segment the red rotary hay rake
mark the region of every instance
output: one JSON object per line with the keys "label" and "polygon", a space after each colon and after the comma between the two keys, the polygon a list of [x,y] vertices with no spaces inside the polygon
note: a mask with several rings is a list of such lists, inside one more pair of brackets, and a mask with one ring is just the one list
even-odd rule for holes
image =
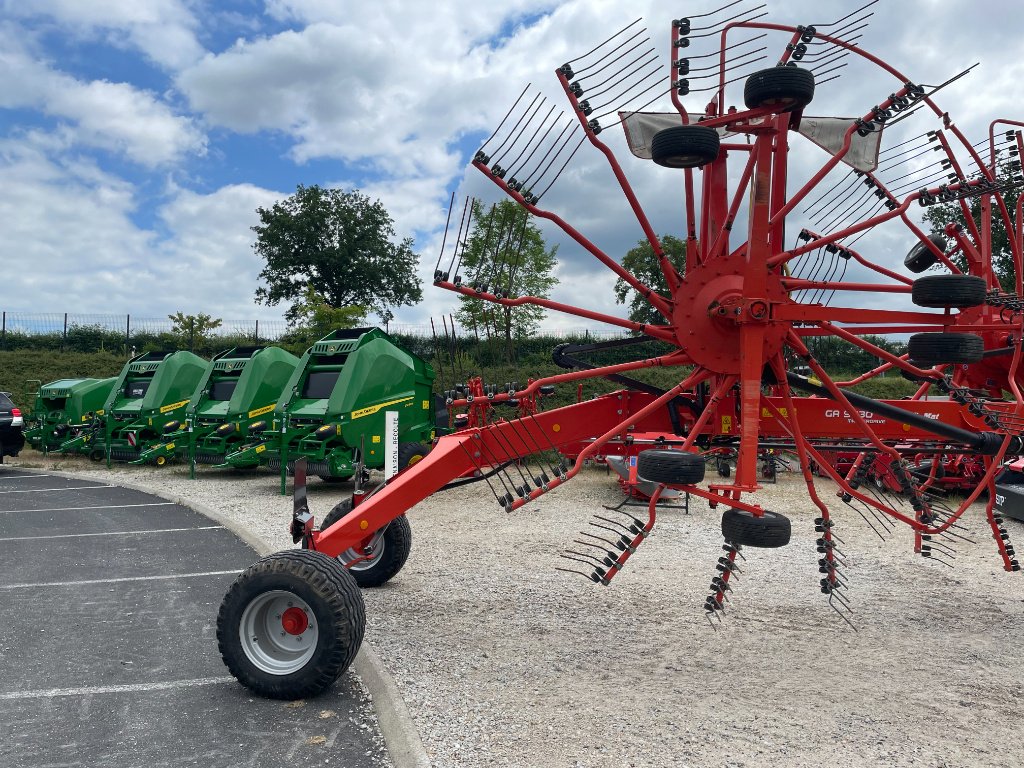
{"label": "red rotary hay rake", "polygon": [[[994,474],[1005,457],[1022,453],[1022,225],[1020,205],[1011,211],[1005,196],[1022,184],[1019,155],[1024,146],[1017,121],[993,121],[987,141],[973,145],[932,98],[943,87],[920,84],[858,46],[870,6],[829,24],[796,27],[766,22],[760,9],[733,4],[671,24],[669,77],[637,22],[556,71],[572,114],[560,116],[539,96],[522,95],[472,164],[529,213],[548,220],[647,300],[662,320],[650,325],[515,292],[513,268],[498,260],[463,276],[459,271],[473,208],[468,205],[446,269],[437,261],[436,286],[508,307],[531,304],[607,323],[661,343],[664,352],[614,365],[586,366],[519,386],[463,388],[447,393],[451,408],[518,403],[515,418],[480,420],[439,440],[429,454],[366,497],[339,505],[316,530],[298,477],[293,536],[304,548],[269,556],[242,574],[224,600],[217,632],[224,660],[241,682],[266,695],[297,698],[324,689],[349,665],[361,641],[365,615],[357,586],[378,586],[398,573],[410,551],[407,509],[444,487],[483,476],[503,508],[511,512],[573,478],[591,455],[655,446],[638,454],[641,477],[684,490],[722,508],[723,548],[705,607],[710,618],[722,612],[741,548],[785,546],[791,535],[789,519],[756,503],[759,460],[767,449],[795,453],[814,506],[821,590],[844,619],[847,606],[832,512],[815,488],[812,470],[832,478],[842,499],[882,536],[901,522],[915,532],[915,552],[947,563],[962,514],[988,489],[987,518],[1004,568],[1020,569],[994,503]],[[658,257],[669,291],[658,294],[541,202],[583,143],[603,154],[629,208]],[[607,138],[613,123],[623,124],[632,153],[654,161],[638,172],[672,175],[687,247],[684,274],[674,269]],[[656,522],[657,491],[644,518],[601,516],[567,554],[580,574],[608,585]],[[678,384],[664,391],[643,385],[547,412],[531,407],[542,387],[594,377],[620,377],[652,366],[678,369]],[[881,359],[883,365],[850,382],[834,381],[808,348],[817,336],[834,336]],[[840,96],[865,99],[851,117],[812,118],[804,110],[841,74],[864,70]],[[891,370],[920,383],[911,399],[877,402],[847,388]],[[949,223],[942,238],[925,232],[913,214],[938,202],[959,205],[968,225]],[[1009,234],[1016,292],[1001,291],[993,266],[993,230],[999,222]],[[970,464],[971,488],[957,505],[940,493],[944,471],[953,461]],[[884,266],[861,253],[870,243],[912,248],[902,265]],[[705,464],[735,451],[735,475],[705,485]],[[866,337],[909,335],[909,354],[898,358]],[[517,241],[515,230],[492,232],[495,253]],[[574,463],[542,458],[575,445]],[[643,111],[659,99],[675,108],[666,114]],[[689,113],[682,101],[705,107]]]}

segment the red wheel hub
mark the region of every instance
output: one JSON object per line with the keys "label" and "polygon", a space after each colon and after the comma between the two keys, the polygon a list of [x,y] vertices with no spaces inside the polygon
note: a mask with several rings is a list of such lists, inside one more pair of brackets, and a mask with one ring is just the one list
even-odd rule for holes
{"label": "red wheel hub", "polygon": [[777,270],[769,272],[766,277],[764,295],[756,297],[745,295],[744,271],[748,268],[743,254],[716,258],[692,270],[674,296],[676,306],[673,321],[680,344],[695,363],[717,373],[736,374],[740,372],[740,328],[745,323],[759,323],[765,325],[764,359],[770,359],[781,347],[790,323],[771,320],[771,305],[791,301],[781,282],[781,276]]}
{"label": "red wheel hub", "polygon": [[305,613],[302,609],[293,606],[287,609],[282,616],[281,620],[283,629],[288,633],[292,635],[301,635],[308,628],[309,622]]}

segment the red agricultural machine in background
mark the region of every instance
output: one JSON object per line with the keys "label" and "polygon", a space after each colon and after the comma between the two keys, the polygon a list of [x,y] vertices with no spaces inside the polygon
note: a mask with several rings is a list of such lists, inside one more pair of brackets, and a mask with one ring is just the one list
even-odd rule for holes
{"label": "red agricultural machine in background", "polygon": [[[987,489],[986,517],[1004,569],[1020,570],[1009,536],[995,510],[994,476],[1005,458],[1023,453],[1024,399],[1021,394],[1023,213],[1007,202],[1021,186],[1022,123],[997,119],[981,143],[972,143],[933,98],[940,85],[921,84],[865,50],[859,42],[871,5],[833,22],[798,26],[768,23],[760,11],[735,2],[706,14],[675,20],[666,30],[667,70],[638,21],[555,71],[570,110],[562,114],[527,89],[471,162],[475,168],[533,215],[547,220],[651,304],[661,320],[651,325],[516,292],[512,270],[495,263],[461,275],[461,254],[473,214],[464,214],[453,248],[441,251],[434,278],[437,287],[509,307],[530,304],[608,324],[661,344],[660,352],[612,365],[586,365],[518,387],[450,394],[453,409],[486,396],[488,407],[528,402],[546,386],[612,376],[626,389],[569,406],[480,419],[438,440],[428,455],[316,529],[299,486],[291,533],[304,549],[273,554],[244,571],[225,597],[218,620],[219,647],[229,668],[246,686],[266,695],[291,698],[322,691],[350,664],[361,641],[365,614],[357,586],[383,583],[399,572],[410,550],[406,510],[448,485],[486,478],[502,508],[511,512],[572,479],[591,456],[636,450],[639,477],[704,498],[722,513],[723,546],[704,608],[710,618],[720,615],[741,548],[784,546],[792,535],[790,519],[757,503],[765,457],[784,451],[796,458],[814,508],[821,592],[845,620],[847,607],[832,511],[815,487],[815,472],[833,479],[844,501],[883,537],[899,523],[914,531],[914,552],[947,563],[960,518]],[[657,292],[542,202],[584,143],[604,157],[630,211],[658,257],[668,290]],[[655,491],[644,517],[600,515],[583,548],[568,551],[569,568],[602,585],[610,583],[654,527],[659,493]],[[686,246],[685,271],[673,268],[614,149],[622,125],[634,174],[670,174]],[[810,350],[816,336],[835,337],[880,359],[882,365],[851,381],[834,381]],[[849,387],[892,371],[919,383],[909,400],[879,401],[855,393]],[[993,232],[1006,231],[1015,291],[1001,289],[993,264]],[[923,208],[949,203],[962,215],[934,235],[917,222]],[[654,367],[677,370],[676,385],[663,390],[628,380],[629,373]],[[969,485],[956,503],[939,492],[952,464]],[[908,355],[895,356],[870,339],[909,335]],[[730,476],[705,484],[706,462],[725,459]],[[893,242],[911,250],[903,261],[867,255],[890,252]],[[812,104],[828,113],[854,117],[813,117],[806,110]],[[495,243],[516,242],[512,231],[494,233]],[[842,75],[858,87],[825,87]],[[575,455],[573,463],[550,459],[558,450]],[[644,111],[656,103],[670,106],[669,112]]]}

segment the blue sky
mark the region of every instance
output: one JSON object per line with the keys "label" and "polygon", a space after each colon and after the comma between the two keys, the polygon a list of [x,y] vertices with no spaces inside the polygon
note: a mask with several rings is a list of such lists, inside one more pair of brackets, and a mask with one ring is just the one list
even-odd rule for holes
{"label": "blue sky", "polygon": [[[279,318],[285,309],[254,304],[260,264],[251,249],[255,210],[290,194],[299,183],[357,188],[385,202],[400,236],[413,236],[425,280],[423,305],[397,310],[395,322],[419,326],[453,309],[454,297],[429,285],[452,190],[496,201],[501,193],[467,165],[474,151],[528,81],[558,101],[553,69],[642,15],[656,43],[668,38],[669,4],[652,0],[630,4],[599,0],[511,0],[501,3],[308,0],[0,0],[0,240],[6,272],[0,286],[0,309],[12,312],[101,312],[147,316],[203,312],[227,319]],[[924,82],[936,82],[981,59],[983,68],[943,94],[943,102],[972,138],[981,139],[992,117],[1015,117],[1024,73],[1016,55],[1022,25],[1011,2],[964,4],[918,0],[880,3],[863,44]],[[586,147],[551,194],[551,207],[617,257],[641,236],[598,153]],[[562,260],[555,298],[622,315],[611,295],[612,276],[553,229]],[[678,231],[676,181],[627,156],[620,137],[608,136],[659,231]],[[815,114],[848,114],[881,100],[853,70],[814,103]],[[770,6],[771,19],[784,23],[811,23],[822,4],[800,0]],[[877,242],[901,260],[906,243],[895,233]],[[546,327],[593,326],[592,322],[551,317]],[[860,5],[836,2],[836,17]]]}

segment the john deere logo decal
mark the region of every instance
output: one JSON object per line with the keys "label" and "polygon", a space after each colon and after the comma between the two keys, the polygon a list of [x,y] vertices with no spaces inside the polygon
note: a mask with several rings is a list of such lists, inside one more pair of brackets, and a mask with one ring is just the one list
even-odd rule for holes
{"label": "john deere logo decal", "polygon": [[383,403],[373,406],[353,411],[351,417],[354,420],[377,412],[386,407],[413,400],[412,396],[405,397]]}
{"label": "john deere logo decal", "polygon": [[188,404],[190,400],[184,400],[179,402],[163,406],[159,409],[161,414],[167,413],[182,407]]}

